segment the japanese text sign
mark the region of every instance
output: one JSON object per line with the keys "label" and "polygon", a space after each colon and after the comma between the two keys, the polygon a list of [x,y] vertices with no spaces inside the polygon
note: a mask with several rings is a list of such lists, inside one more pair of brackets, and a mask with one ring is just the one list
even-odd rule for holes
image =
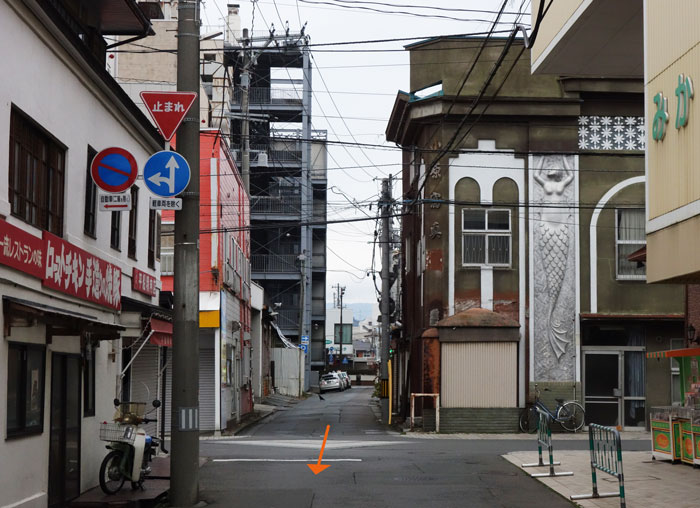
{"label": "japanese text sign", "polygon": [[23,272],[38,278],[43,278],[44,274],[43,251],[44,244],[42,239],[32,235],[0,219],[0,264],[6,265]]}
{"label": "japanese text sign", "polygon": [[47,232],[44,232],[45,252],[45,271],[43,281],[43,286],[86,300],[118,310],[121,308],[121,269]]}
{"label": "japanese text sign", "polygon": [[133,290],[149,296],[156,296],[156,278],[134,267],[132,274],[132,288]]}
{"label": "japanese text sign", "polygon": [[187,112],[197,97],[197,93],[193,92],[154,92],[142,91],[140,95],[147,110],[160,131],[167,142],[172,138]]}

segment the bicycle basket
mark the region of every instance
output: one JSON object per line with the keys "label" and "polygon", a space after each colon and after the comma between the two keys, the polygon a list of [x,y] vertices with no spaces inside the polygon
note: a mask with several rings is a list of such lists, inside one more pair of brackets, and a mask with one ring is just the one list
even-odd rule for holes
{"label": "bicycle basket", "polygon": [[136,427],[129,425],[122,425],[115,423],[101,423],[99,437],[101,441],[117,442],[121,442],[133,445],[136,433]]}

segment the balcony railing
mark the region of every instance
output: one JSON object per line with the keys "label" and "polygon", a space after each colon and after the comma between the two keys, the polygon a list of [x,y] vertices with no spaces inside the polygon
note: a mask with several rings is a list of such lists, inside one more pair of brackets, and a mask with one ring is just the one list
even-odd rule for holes
{"label": "balcony railing", "polygon": [[[258,87],[251,87],[249,90],[249,103],[252,105],[295,105],[300,106],[302,103],[302,90],[298,89],[282,89]],[[242,89],[236,88],[232,102],[233,104],[240,105],[242,100]]]}
{"label": "balcony railing", "polygon": [[279,327],[283,329],[297,329],[299,325],[299,309],[277,309],[278,314],[275,319]]}
{"label": "balcony railing", "polygon": [[[284,163],[301,164],[302,156],[301,147],[295,147],[287,149],[269,145],[256,145],[250,146],[250,159],[252,167],[258,165],[262,162],[260,156],[261,152],[267,154],[267,166],[274,167],[275,163]],[[235,161],[240,164],[242,160],[242,154],[240,145],[236,145],[231,148],[231,153]]]}
{"label": "balcony railing", "polygon": [[251,257],[252,272],[271,273],[291,273],[300,274],[300,262],[297,255],[278,255],[274,254],[270,255],[258,254],[253,254]]}
{"label": "balcony railing", "polygon": [[299,216],[301,212],[301,199],[299,196],[291,197],[255,196],[251,196],[251,214],[269,214],[280,215]]}

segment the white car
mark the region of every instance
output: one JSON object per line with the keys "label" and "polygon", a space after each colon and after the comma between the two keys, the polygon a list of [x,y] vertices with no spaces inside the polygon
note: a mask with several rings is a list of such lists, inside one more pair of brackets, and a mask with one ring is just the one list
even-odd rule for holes
{"label": "white car", "polygon": [[321,376],[319,384],[319,389],[321,393],[330,390],[337,390],[341,391],[344,390],[344,383],[341,379],[339,375],[335,373],[329,373]]}
{"label": "white car", "polygon": [[346,373],[348,372],[340,371],[338,373],[340,377],[344,384],[344,388],[347,389],[351,388],[351,383],[350,376]]}

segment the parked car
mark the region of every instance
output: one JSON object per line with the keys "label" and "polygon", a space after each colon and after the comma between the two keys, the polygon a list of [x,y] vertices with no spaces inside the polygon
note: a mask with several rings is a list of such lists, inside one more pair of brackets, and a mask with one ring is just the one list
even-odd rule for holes
{"label": "parked car", "polygon": [[351,381],[350,376],[346,373],[348,372],[340,371],[339,374],[344,383],[346,389],[352,388],[351,387]]}
{"label": "parked car", "polygon": [[333,372],[326,374],[322,375],[320,381],[319,385],[319,389],[321,393],[331,390],[337,390],[341,391],[344,390],[344,383],[338,374]]}

